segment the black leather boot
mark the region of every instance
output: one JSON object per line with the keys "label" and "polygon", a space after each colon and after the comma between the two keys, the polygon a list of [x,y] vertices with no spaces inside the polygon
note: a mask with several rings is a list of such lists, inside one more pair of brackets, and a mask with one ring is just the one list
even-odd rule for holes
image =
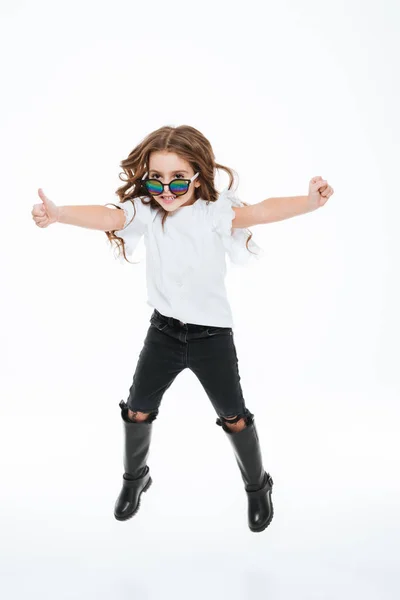
{"label": "black leather boot", "polygon": [[123,486],[115,504],[114,515],[116,519],[122,521],[131,518],[139,510],[141,493],[148,490],[152,482],[149,472],[149,468],[146,463],[148,457],[152,431],[152,421],[156,417],[150,414],[146,421],[138,422],[131,421],[128,416],[128,406],[122,399],[119,405],[121,408],[121,415],[123,423],[124,437],[124,465]]}
{"label": "black leather boot", "polygon": [[[273,517],[273,506],[271,496],[273,483],[272,476],[264,471],[259,440],[253,416],[250,412],[245,418],[247,426],[243,430],[235,432],[229,429],[219,417],[216,421],[217,425],[221,426],[225,432],[233,447],[237,463],[239,467],[245,486],[246,493],[248,498],[248,526],[252,532],[260,532],[266,529]],[[235,422],[235,419],[229,422]]]}

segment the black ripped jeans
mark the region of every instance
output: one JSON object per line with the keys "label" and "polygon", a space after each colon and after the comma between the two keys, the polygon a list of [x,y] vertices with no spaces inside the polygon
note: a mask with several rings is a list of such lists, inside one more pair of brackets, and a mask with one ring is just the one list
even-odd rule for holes
{"label": "black ripped jeans", "polygon": [[219,417],[224,419],[231,416],[245,417],[247,424],[254,415],[246,408],[241,387],[237,355],[231,327],[218,327],[184,323],[174,318],[165,316],[154,309],[150,319],[150,325],[137,364],[127,402],[128,409],[152,414],[147,419],[151,421],[157,417],[162,397],[180,372],[188,367],[198,378]]}

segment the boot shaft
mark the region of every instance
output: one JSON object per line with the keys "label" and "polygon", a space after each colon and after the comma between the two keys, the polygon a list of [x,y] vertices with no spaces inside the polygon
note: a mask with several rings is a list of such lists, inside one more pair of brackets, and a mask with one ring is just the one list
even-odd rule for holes
{"label": "boot shaft", "polygon": [[263,465],[261,450],[257,429],[253,419],[249,419],[245,428],[240,431],[236,432],[223,428],[233,448],[237,464],[240,470],[243,481],[247,490],[251,491],[262,487],[265,482],[265,471]]}
{"label": "boot shaft", "polygon": [[138,476],[145,471],[150,450],[153,424],[151,421],[133,422],[128,417],[128,407],[122,400],[120,404],[121,410],[121,415],[123,427],[123,461],[125,472],[133,477]]}

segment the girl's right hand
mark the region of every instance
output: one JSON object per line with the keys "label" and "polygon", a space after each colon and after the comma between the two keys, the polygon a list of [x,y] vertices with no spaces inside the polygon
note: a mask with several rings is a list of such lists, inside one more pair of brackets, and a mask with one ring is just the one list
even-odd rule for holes
{"label": "girl's right hand", "polygon": [[42,201],[42,204],[35,204],[31,212],[33,218],[35,222],[38,227],[44,228],[58,221],[59,213],[59,207],[46,196],[41,188],[38,189],[38,194]]}

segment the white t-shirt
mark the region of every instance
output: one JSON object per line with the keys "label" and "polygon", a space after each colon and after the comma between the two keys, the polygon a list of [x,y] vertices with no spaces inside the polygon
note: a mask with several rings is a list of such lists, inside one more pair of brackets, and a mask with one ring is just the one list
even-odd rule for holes
{"label": "white t-shirt", "polygon": [[[232,191],[226,188],[220,193],[217,202],[208,202],[200,198],[194,204],[181,207],[166,217],[163,231],[161,226],[162,212],[143,203],[140,198],[114,203],[114,205],[124,210],[126,216],[124,228],[114,233],[124,240],[126,256],[130,260],[142,236],[144,236],[146,251],[147,304],[158,310],[161,314],[175,318],[185,323],[224,327],[234,327],[234,322],[225,286],[226,266],[226,253],[234,265],[244,265],[253,259],[263,255],[264,251],[251,239],[247,249],[245,244],[250,232],[246,229],[232,228],[232,219],[236,218],[232,206],[244,206]],[[149,202],[149,197],[141,196],[145,201]],[[119,259],[126,263],[122,255]],[[135,216],[133,204],[137,210]]]}

